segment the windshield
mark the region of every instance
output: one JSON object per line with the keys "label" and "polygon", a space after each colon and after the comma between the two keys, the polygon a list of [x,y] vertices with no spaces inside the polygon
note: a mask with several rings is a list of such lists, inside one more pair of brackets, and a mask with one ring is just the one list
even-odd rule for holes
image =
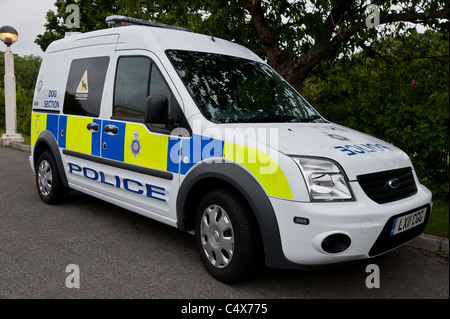
{"label": "windshield", "polygon": [[196,102],[201,112],[208,120],[218,123],[261,122],[312,122],[323,121],[323,119],[307,102],[267,65],[253,61],[235,57],[216,54],[176,50],[168,50],[167,54]]}

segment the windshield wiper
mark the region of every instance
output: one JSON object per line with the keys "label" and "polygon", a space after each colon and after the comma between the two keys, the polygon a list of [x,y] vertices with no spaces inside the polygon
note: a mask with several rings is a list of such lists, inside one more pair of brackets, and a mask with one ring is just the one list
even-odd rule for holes
{"label": "windshield wiper", "polygon": [[307,123],[314,122],[316,120],[321,119],[323,118],[319,115],[314,115],[312,116],[300,119],[297,120],[300,122]]}
{"label": "windshield wiper", "polygon": [[267,115],[263,116],[258,116],[241,119],[238,121],[243,122],[260,123],[281,122],[295,122],[299,119],[298,118],[294,116],[282,115]]}
{"label": "windshield wiper", "polygon": [[265,115],[261,116],[257,116],[245,118],[239,118],[229,119],[221,122],[232,123],[238,123],[236,122],[245,123],[283,123],[310,122],[314,122],[315,120],[322,119],[322,117],[318,115],[314,115],[306,118],[299,118],[295,116],[287,115]]}

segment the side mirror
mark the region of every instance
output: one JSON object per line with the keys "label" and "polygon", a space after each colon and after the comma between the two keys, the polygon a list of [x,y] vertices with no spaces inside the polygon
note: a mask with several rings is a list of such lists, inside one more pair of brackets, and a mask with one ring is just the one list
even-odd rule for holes
{"label": "side mirror", "polygon": [[147,97],[145,113],[144,118],[144,123],[155,124],[162,124],[166,125],[168,122],[168,98],[163,95],[152,95]]}

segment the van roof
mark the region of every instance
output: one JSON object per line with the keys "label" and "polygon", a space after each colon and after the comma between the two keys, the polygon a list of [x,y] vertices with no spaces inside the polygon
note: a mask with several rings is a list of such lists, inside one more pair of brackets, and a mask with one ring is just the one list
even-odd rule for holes
{"label": "van roof", "polygon": [[[122,26],[83,33],[64,38],[53,42],[47,49],[45,53],[49,53],[106,44],[116,45],[116,50],[147,50],[158,54],[170,49],[215,53],[240,57],[247,59],[263,62],[258,56],[248,49],[235,43],[218,38],[212,38],[212,36],[196,33],[190,30],[143,20],[120,16],[112,16],[107,18],[108,23]],[[128,23],[133,20],[140,23]]]}

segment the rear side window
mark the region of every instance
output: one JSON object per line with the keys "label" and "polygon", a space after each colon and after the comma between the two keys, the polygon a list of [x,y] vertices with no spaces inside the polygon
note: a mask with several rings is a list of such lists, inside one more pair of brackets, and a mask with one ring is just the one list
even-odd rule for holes
{"label": "rear side window", "polygon": [[66,88],[63,111],[67,114],[95,117],[99,115],[106,74],[110,58],[107,56],[102,57],[98,57],[79,59],[73,60],[70,68]]}

